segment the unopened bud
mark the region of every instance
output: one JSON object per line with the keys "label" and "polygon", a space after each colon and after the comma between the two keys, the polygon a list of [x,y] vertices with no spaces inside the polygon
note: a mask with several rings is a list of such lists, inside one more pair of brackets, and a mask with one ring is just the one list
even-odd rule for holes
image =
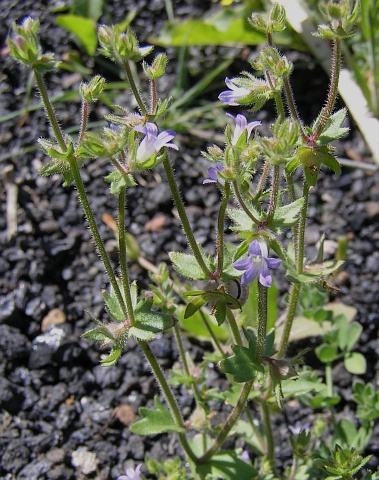
{"label": "unopened bud", "polygon": [[156,80],[164,75],[167,64],[167,57],[165,54],[161,53],[156,56],[150,67],[145,61],[143,65],[144,71],[145,73],[148,78],[152,80]]}
{"label": "unopened bud", "polygon": [[91,79],[89,83],[81,82],[79,89],[80,94],[85,101],[93,103],[97,101],[104,89],[105,83],[105,79],[99,75],[97,75]]}

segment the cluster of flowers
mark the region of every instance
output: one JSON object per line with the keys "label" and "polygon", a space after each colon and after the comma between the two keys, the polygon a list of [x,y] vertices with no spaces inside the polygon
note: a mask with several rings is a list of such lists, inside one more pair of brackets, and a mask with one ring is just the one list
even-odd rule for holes
{"label": "cluster of flowers", "polygon": [[[233,264],[234,268],[244,272],[241,278],[241,283],[246,284],[251,283],[256,277],[264,287],[270,287],[272,283],[272,279],[268,268],[275,269],[281,264],[279,259],[269,257],[267,244],[262,240],[254,240],[249,245],[247,258],[241,259],[237,261]],[[164,131],[158,134],[158,127],[153,123],[147,122],[145,126],[137,126],[133,129],[145,135],[137,150],[137,160],[144,161],[160,150],[164,147],[172,148],[178,150],[177,146],[170,141],[175,137],[175,132],[170,130]],[[243,133],[246,131],[249,138],[254,128],[262,123],[258,121],[248,122],[246,117],[241,114],[235,116],[228,114],[234,121],[235,125],[231,144],[235,146]],[[226,84],[230,89],[219,94],[219,99],[225,104],[234,106],[239,105],[237,101],[248,95],[249,91],[242,87],[237,87],[226,77]],[[224,163],[218,162],[215,167],[209,167],[207,172],[208,176],[203,182],[203,184],[217,183],[223,186],[225,181],[218,174],[222,172],[224,168]]]}

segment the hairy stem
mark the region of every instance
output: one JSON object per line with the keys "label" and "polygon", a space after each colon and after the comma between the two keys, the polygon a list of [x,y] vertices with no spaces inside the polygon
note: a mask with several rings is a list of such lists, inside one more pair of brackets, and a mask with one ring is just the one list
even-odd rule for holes
{"label": "hairy stem", "polygon": [[130,285],[128,270],[127,257],[126,237],[125,226],[125,215],[126,193],[126,187],[123,187],[119,193],[118,210],[118,231],[119,253],[120,269],[121,273],[122,285],[128,316],[131,326],[135,324],[134,312],[131,298]]}
{"label": "hairy stem", "polygon": [[[179,408],[163,373],[156,359],[147,342],[139,341],[139,346],[145,355],[160,386],[170,409],[174,421],[177,426],[183,428],[183,420]],[[191,448],[184,433],[179,433],[179,438],[184,451],[191,460],[196,463],[198,460]]]}
{"label": "hairy stem", "polygon": [[144,116],[148,115],[148,111],[144,101],[139,91],[134,78],[131,67],[130,66],[129,60],[123,60],[123,62],[122,63],[129,82],[131,88],[138,105],[141,112]]}
{"label": "hairy stem", "polygon": [[37,84],[42,100],[44,107],[52,128],[56,139],[59,145],[63,152],[67,151],[67,147],[57,118],[54,111],[48,95],[43,76],[38,70],[34,70],[34,72]]}
{"label": "hairy stem", "polygon": [[255,360],[260,364],[262,357],[264,354],[266,340],[267,328],[267,287],[262,286],[259,282],[257,282],[258,286],[257,290],[258,300],[257,323],[257,335],[258,333],[257,341],[257,345],[256,356]]}
{"label": "hairy stem", "polygon": [[229,325],[230,328],[232,333],[234,342],[238,345],[242,346],[243,342],[235,317],[230,308],[226,307],[226,314]]}
{"label": "hairy stem", "polygon": [[179,216],[189,244],[196,259],[198,264],[204,273],[207,278],[211,278],[211,273],[204,260],[201,252],[195,238],[186,213],[181,197],[179,190],[175,181],[174,173],[170,162],[166,153],[164,158],[163,163],[166,175],[176,208],[177,208]]}
{"label": "hairy stem", "polygon": [[[293,322],[297,307],[301,287],[301,283],[292,283],[290,291],[286,317],[277,355],[277,358],[282,358],[285,354],[288,345]],[[302,274],[304,262],[304,240],[306,219],[309,199],[309,185],[304,180],[303,191],[304,204],[298,224],[297,239],[296,237],[297,243],[295,243],[295,253],[297,272]]]}
{"label": "hairy stem", "polygon": [[323,108],[322,113],[321,119],[317,128],[313,136],[314,140],[317,140],[321,133],[327,121],[331,115],[334,107],[338,92],[338,86],[340,73],[341,63],[341,39],[337,38],[334,41],[333,45],[332,66],[330,82],[330,86],[325,107]]}
{"label": "hairy stem", "polygon": [[70,162],[72,172],[80,201],[86,217],[89,227],[97,249],[104,266],[113,290],[126,317],[128,313],[126,308],[125,303],[118,285],[115,274],[108,255],[106,251],[102,240],[94,217],[87,197],[78,166],[77,167],[76,159],[72,159]]}
{"label": "hairy stem", "polygon": [[260,224],[260,221],[253,215],[248,207],[245,203],[240,191],[239,188],[238,184],[236,180],[232,182],[235,194],[239,203],[241,207],[254,223],[258,225]]}
{"label": "hairy stem", "polygon": [[264,427],[264,430],[266,434],[267,448],[266,455],[269,462],[274,472],[275,471],[274,454],[274,439],[272,430],[270,414],[269,405],[266,401],[261,402],[262,414],[262,419]]}
{"label": "hairy stem", "polygon": [[[174,332],[179,352],[180,357],[182,362],[184,371],[187,377],[191,377],[192,376],[189,369],[187,360],[184,349],[178,325],[179,324],[175,323],[174,328]],[[191,383],[192,390],[195,398],[196,400],[197,405],[202,404],[204,403],[199,392],[196,384],[195,383]]]}
{"label": "hairy stem", "polygon": [[220,207],[218,216],[217,229],[216,239],[217,259],[217,272],[221,275],[223,270],[224,256],[224,230],[225,214],[230,194],[230,186],[229,182],[226,182]]}
{"label": "hairy stem", "polygon": [[278,165],[274,165],[273,170],[273,176],[269,207],[268,209],[267,216],[265,223],[269,224],[275,213],[276,208],[277,204],[279,191],[280,181],[280,168]]}
{"label": "hairy stem", "polygon": [[197,463],[200,464],[206,463],[221,447],[228,435],[233,426],[240,416],[244,408],[250,392],[253,385],[253,380],[245,383],[241,391],[238,401],[219,434],[211,446],[205,454],[198,459]]}

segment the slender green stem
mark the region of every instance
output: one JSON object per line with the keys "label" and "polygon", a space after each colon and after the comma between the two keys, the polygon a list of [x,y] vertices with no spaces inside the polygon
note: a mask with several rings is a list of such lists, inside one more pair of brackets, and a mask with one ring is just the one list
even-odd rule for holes
{"label": "slender green stem", "polygon": [[186,213],[181,197],[179,190],[175,181],[174,173],[170,162],[166,153],[164,158],[163,163],[166,175],[174,202],[178,212],[184,230],[189,244],[196,259],[200,267],[208,279],[212,275],[204,260],[201,252],[195,238]]}
{"label": "slender green stem", "polygon": [[[73,156],[68,159],[80,201],[89,225],[91,233],[104,266],[111,285],[126,316],[127,312],[115,275],[95,221],[85,190],[76,160]],[[45,109],[57,141],[63,152],[67,151],[67,147],[57,119],[49,98],[42,74],[38,71],[34,71],[37,83]]]}
{"label": "slender green stem", "polygon": [[298,458],[294,454],[292,464],[291,471],[290,475],[289,480],[295,480],[298,468]]}
{"label": "slender green stem", "polygon": [[257,347],[256,356],[255,360],[260,363],[263,355],[264,355],[267,331],[267,287],[262,286],[258,280],[257,297],[258,302],[257,317],[257,332],[258,336],[257,341]]}
{"label": "slender green stem", "polygon": [[281,337],[278,349],[278,352],[276,356],[278,359],[283,357],[285,355],[288,344],[293,322],[295,316],[300,290],[300,283],[293,283],[290,289],[289,300],[284,326]]}
{"label": "slender green stem", "polygon": [[284,120],[285,116],[285,112],[282,98],[280,94],[278,93],[276,93],[274,98],[278,116],[279,119]]}
{"label": "slender green stem", "polygon": [[[297,307],[301,287],[301,283],[293,283],[290,290],[289,300],[286,317],[277,355],[277,359],[284,356],[288,345],[293,322]],[[304,240],[306,219],[309,199],[309,185],[304,180],[303,191],[304,204],[298,224],[297,243],[295,243],[295,253],[297,272],[302,274],[304,262]]]}
{"label": "slender green stem", "polygon": [[220,275],[223,271],[224,255],[224,232],[225,214],[228,202],[230,195],[230,186],[229,182],[225,182],[225,187],[222,198],[218,216],[217,229],[216,238],[217,260],[217,271]]}
{"label": "slender green stem", "polygon": [[284,77],[283,80],[284,90],[288,107],[292,116],[293,120],[299,124],[301,135],[303,139],[306,139],[306,135],[303,129],[302,122],[298,113],[291,86],[290,82],[288,77]]}
{"label": "slender green stem", "polygon": [[205,454],[198,459],[197,463],[200,464],[206,463],[221,447],[228,435],[233,426],[240,416],[244,408],[250,392],[252,388],[254,382],[253,380],[245,383],[241,391],[238,401],[219,434],[211,446]]}
{"label": "slender green stem", "polygon": [[262,171],[256,191],[255,196],[256,197],[260,195],[264,187],[271,165],[269,161],[265,160],[265,162]]}
{"label": "slender green stem", "polygon": [[[289,199],[291,203],[295,202],[296,198],[295,191],[295,186],[292,174],[286,174],[285,176],[287,184]],[[297,223],[292,227],[293,243],[294,245],[298,245],[298,223]],[[295,254],[297,255],[297,253],[295,250]],[[295,257],[295,262],[296,260],[296,255]]]}
{"label": "slender green stem", "polygon": [[238,184],[236,180],[232,182],[235,194],[239,203],[241,207],[254,223],[258,225],[260,224],[260,222],[251,212],[248,207],[245,203],[243,198],[240,192]]}
{"label": "slender green stem", "polygon": [[305,230],[309,199],[309,186],[306,181],[304,181],[303,188],[303,195],[304,203],[299,221],[299,228],[297,250],[297,273],[302,273],[303,272],[305,239]]}
{"label": "slender green stem", "polygon": [[150,80],[150,114],[153,115],[155,111],[157,102],[157,94],[156,81],[154,80]]}
{"label": "slender green stem", "polygon": [[203,322],[205,327],[207,330],[215,345],[220,354],[225,358],[227,357],[226,353],[224,352],[220,343],[208,322],[208,320],[201,308],[199,311]]}
{"label": "slender green stem", "polygon": [[120,191],[118,201],[118,231],[119,253],[120,269],[121,273],[122,285],[128,316],[131,326],[135,325],[135,320],[130,289],[130,284],[128,272],[126,239],[125,224],[126,191],[126,187],[122,187]]}
{"label": "slender green stem", "polygon": [[271,423],[269,405],[267,401],[262,401],[261,405],[262,411],[262,418],[265,434],[266,432],[267,447],[267,451],[266,455],[269,462],[275,472],[274,453],[274,440]]}
{"label": "slender green stem", "polygon": [[[183,345],[179,329],[177,322],[174,326],[174,332],[179,352],[180,357],[183,365],[184,371],[187,377],[191,377],[191,374],[189,369],[187,360],[183,346]],[[197,404],[200,405],[204,403],[199,392],[196,384],[195,383],[191,383],[192,388],[196,401]]]}
{"label": "slender green stem", "polygon": [[327,394],[330,398],[331,397],[334,395],[333,386],[333,378],[332,369],[332,365],[330,362],[325,365],[325,377],[327,388]]}
{"label": "slender green stem", "polygon": [[81,123],[78,140],[78,146],[80,146],[83,140],[83,137],[86,130],[89,113],[89,106],[88,101],[87,101],[83,99],[82,104],[81,119]]}
{"label": "slender green stem", "polygon": [[144,101],[137,87],[130,65],[129,60],[123,60],[123,66],[125,70],[128,80],[134,96],[141,112],[144,116],[148,115],[148,111]]}
{"label": "slender green stem", "polygon": [[127,315],[126,306],[117,282],[115,274],[108,255],[106,251],[97,226],[88,199],[76,160],[73,157],[70,161],[71,170],[78,193],[79,198],[87,220],[91,233],[110,282],[114,292],[126,317]]}
{"label": "slender green stem", "polygon": [[226,314],[227,318],[233,337],[234,342],[238,345],[242,346],[243,345],[243,341],[234,315],[230,308],[226,307]]}
{"label": "slender green stem", "polygon": [[[176,425],[183,428],[183,420],[179,408],[163,373],[156,359],[147,342],[141,341],[138,344],[145,355],[160,386],[168,404],[173,418]],[[184,450],[188,457],[196,464],[198,460],[191,448],[184,433],[179,433],[179,439]]]}
{"label": "slender green stem", "polygon": [[321,133],[327,121],[332,113],[334,107],[338,92],[338,86],[340,73],[341,63],[341,39],[335,38],[333,45],[332,68],[330,82],[330,86],[326,103],[325,107],[323,109],[321,120],[313,136],[314,140],[317,140]]}
{"label": "slender green stem", "polygon": [[280,181],[280,168],[278,165],[274,165],[273,170],[273,176],[269,207],[268,209],[267,216],[265,223],[269,224],[275,212],[277,204],[279,191]]}
{"label": "slender green stem", "polygon": [[262,453],[266,454],[267,452],[267,448],[264,440],[260,432],[258,427],[254,424],[254,421],[251,415],[251,413],[248,407],[246,406],[244,411],[247,417],[249,423],[256,437],[262,452]]}
{"label": "slender green stem", "polygon": [[42,74],[35,69],[34,72],[38,88],[41,95],[42,100],[46,113],[48,117],[56,139],[59,145],[63,152],[66,152],[67,148],[59,123],[52,106],[50,101]]}

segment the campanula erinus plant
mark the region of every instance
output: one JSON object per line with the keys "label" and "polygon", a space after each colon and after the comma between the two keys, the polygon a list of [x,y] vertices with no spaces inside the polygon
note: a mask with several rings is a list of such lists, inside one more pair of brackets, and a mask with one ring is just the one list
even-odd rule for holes
{"label": "campanula erinus plant", "polygon": [[[253,29],[265,34],[267,41],[247,70],[235,78],[225,78],[225,90],[219,93],[219,100],[228,111],[223,146],[211,145],[202,154],[209,164],[200,188],[220,191],[220,198],[213,254],[205,253],[196,239],[175,178],[170,152],[180,151],[174,130],[161,127],[171,104],[170,98],[158,98],[157,83],[165,74],[168,59],[162,52],[152,59],[152,46],[141,47],[132,29],[101,25],[98,30],[100,53],[123,68],[137,106],[136,111],[111,112],[106,116],[107,124],[100,132],[87,129],[89,111],[102,95],[106,79],[98,75],[80,85],[82,112],[78,137],[63,134],[49,96],[43,75],[58,66],[53,53],[43,53],[38,38],[38,21],[28,18],[14,27],[8,41],[11,56],[32,69],[54,137],[38,141],[49,159],[41,169],[41,175],[62,174],[64,186],[74,185],[110,285],[103,295],[107,318],[90,318],[96,325],[83,335],[86,339],[99,342],[110,351],[100,357],[102,365],[109,369],[117,362],[130,338],[134,338],[150,366],[163,395],[156,395],[154,408],[141,407],[140,418],[130,428],[137,435],[173,434],[177,436],[182,448],[184,463],[177,458],[158,461],[146,458],[144,463],[120,473],[119,479],[143,478],[147,474],[174,479],[351,479],[362,473],[365,479],[379,479],[379,474],[364,469],[370,457],[362,455],[369,440],[378,411],[379,395],[373,387],[357,382],[352,388],[360,426],[341,424],[334,417],[331,425],[315,413],[313,423],[291,425],[286,414],[286,403],[291,397],[314,409],[333,409],[338,400],[333,390],[331,371],[333,361],[342,357],[349,372],[360,370],[350,359],[363,363],[362,357],[350,355],[361,331],[358,324],[324,311],[330,326],[316,352],[326,371],[325,381],[302,362],[303,351],[291,359],[288,349],[296,314],[310,296],[314,301],[334,289],[333,279],[344,263],[340,258],[325,260],[323,253],[324,238],[320,239],[320,252],[315,260],[306,259],[305,252],[306,222],[311,190],[316,189],[320,169],[331,175],[339,175],[342,170],[331,143],[347,134],[345,109],[335,110],[343,40],[354,35],[359,15],[359,2],[354,0],[328,1],[321,4],[325,21],[314,34],[332,44],[332,70],[325,103],[312,124],[306,125],[299,116],[290,82],[293,64],[275,45],[275,34],[286,29],[285,10],[276,3],[266,15],[254,13],[248,19]],[[190,251],[167,252],[171,265],[152,266],[150,291],[142,291],[130,275],[130,248],[126,227],[128,191],[136,186],[141,175],[159,166],[163,167]],[[116,274],[97,227],[94,211],[86,193],[81,172],[91,159],[109,158],[109,173],[104,179],[118,200],[117,224],[118,270]],[[205,353],[204,361],[197,365],[182,344],[182,321],[204,324],[214,351]],[[174,335],[181,358],[181,370],[163,371],[148,343],[160,335]],[[286,276],[289,283],[286,311],[280,313],[281,321],[272,318],[273,289],[277,275]],[[281,446],[274,431],[273,414],[287,424],[288,437],[282,440],[291,451],[291,459],[284,465],[278,461],[277,452]],[[267,136],[262,134],[262,124],[254,115],[268,102],[274,102],[277,116]],[[177,400],[179,385],[192,391],[194,407],[191,415],[184,418]],[[206,374],[209,363],[214,364],[230,386],[224,392],[211,387]],[[134,76],[140,67],[149,85],[149,92],[144,92]],[[239,437],[244,449],[225,447],[225,441],[231,435]],[[214,403],[223,404],[228,415],[225,421],[217,421]],[[224,225],[229,218],[235,241],[227,242]],[[228,333],[220,338],[218,326]]]}

